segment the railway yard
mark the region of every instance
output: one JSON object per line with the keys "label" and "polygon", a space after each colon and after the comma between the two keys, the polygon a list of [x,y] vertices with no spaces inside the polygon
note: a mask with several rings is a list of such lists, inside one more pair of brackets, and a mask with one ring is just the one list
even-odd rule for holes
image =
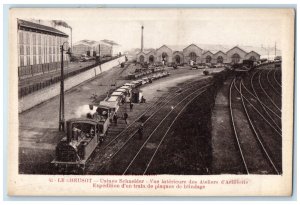
{"label": "railway yard", "polygon": [[[206,69],[210,74],[204,74],[203,69],[190,69],[190,66],[181,66],[176,69],[172,67],[164,67],[164,71],[168,75],[139,86],[139,89],[146,101],[145,103],[134,103],[131,110],[129,102],[121,103],[117,113],[117,122],[111,121],[103,142],[98,144],[82,169],[72,170],[63,174],[120,175],[184,174],[188,175],[229,174],[282,174],[281,87],[281,69],[275,68],[274,64],[267,64],[258,67],[244,74],[237,73],[225,67]],[[58,96],[19,114],[19,172],[23,174],[61,174],[60,170],[51,163],[56,154],[56,146],[65,134],[58,131],[58,116],[59,100]],[[65,120],[78,117],[79,108],[85,105],[96,105],[107,98],[108,92],[130,82],[126,77],[134,68],[134,64],[129,63],[125,67],[117,66],[93,79],[68,90],[65,94]],[[128,113],[128,120],[123,119],[124,113]]]}

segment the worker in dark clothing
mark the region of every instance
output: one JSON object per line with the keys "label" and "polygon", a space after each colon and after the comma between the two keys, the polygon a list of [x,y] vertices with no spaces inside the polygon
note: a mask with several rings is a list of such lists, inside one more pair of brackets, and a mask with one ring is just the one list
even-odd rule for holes
{"label": "worker in dark clothing", "polygon": [[128,124],[127,122],[128,114],[125,112],[123,116],[124,118],[125,123]]}
{"label": "worker in dark clothing", "polygon": [[146,103],[146,98],[145,100],[144,96],[142,96],[141,101],[141,103]]}
{"label": "worker in dark clothing", "polygon": [[132,111],[133,107],[133,105],[130,101],[130,111]]}
{"label": "worker in dark clothing", "polygon": [[113,120],[116,125],[117,123],[118,115],[117,117],[116,113],[113,117]]}
{"label": "worker in dark clothing", "polygon": [[138,130],[139,139],[141,140],[143,137],[143,123],[141,123]]}

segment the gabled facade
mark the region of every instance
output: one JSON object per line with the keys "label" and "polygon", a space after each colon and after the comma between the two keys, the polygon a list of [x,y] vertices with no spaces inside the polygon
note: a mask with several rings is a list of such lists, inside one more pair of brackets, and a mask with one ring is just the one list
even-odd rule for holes
{"label": "gabled facade", "polygon": [[157,51],[153,50],[151,51],[146,54],[147,62],[151,64],[155,64],[153,63],[157,62],[156,56],[156,52]]}
{"label": "gabled facade", "polygon": [[173,52],[173,57],[172,61],[177,64],[183,64],[184,63],[184,59],[183,52],[178,51],[174,51],[176,52]]}
{"label": "gabled facade", "polygon": [[142,63],[148,62],[147,59],[146,54],[143,52],[139,52],[137,55],[137,62]]}
{"label": "gabled facade", "polygon": [[220,50],[214,54],[208,50],[204,52],[201,48],[194,44],[191,44],[183,49],[182,51],[178,50],[179,49],[173,50],[168,46],[164,45],[157,49],[151,51],[147,53],[141,52],[137,54],[137,62],[141,62],[141,61],[149,63],[162,62],[168,63],[185,64],[190,64],[193,60],[194,64],[205,63],[210,63],[214,64],[223,63],[229,64],[238,63],[242,63],[243,60],[247,59],[251,59],[256,61],[260,59],[260,55],[255,51],[247,52],[237,46],[234,47],[228,50],[226,53]]}
{"label": "gabled facade", "polygon": [[238,63],[242,63],[243,59],[245,59],[245,57],[247,53],[248,52],[246,52],[240,48],[236,46],[234,47],[228,51],[226,53],[227,57],[227,61],[226,59],[225,63],[231,63],[233,64]]}
{"label": "gabled facade", "polygon": [[213,63],[217,64],[218,63],[223,63],[227,61],[227,57],[225,53],[221,51],[219,51],[213,55]]}
{"label": "gabled facade", "polygon": [[246,54],[245,58],[248,59],[256,61],[260,59],[260,55],[257,53],[253,51],[249,52],[248,54]]}
{"label": "gabled facade", "polygon": [[201,61],[202,53],[202,49],[196,45],[194,44],[192,44],[183,49],[183,53],[184,63],[190,63],[191,60],[195,62],[196,63],[200,63]]}
{"label": "gabled facade", "polygon": [[157,62],[163,62],[163,61],[167,63],[171,63],[172,61],[172,53],[173,53],[171,49],[165,45],[162,46],[156,50],[156,56]]}
{"label": "gabled facade", "polygon": [[213,55],[215,54],[211,53],[213,52],[207,51],[203,53],[202,58],[202,63],[213,63]]}

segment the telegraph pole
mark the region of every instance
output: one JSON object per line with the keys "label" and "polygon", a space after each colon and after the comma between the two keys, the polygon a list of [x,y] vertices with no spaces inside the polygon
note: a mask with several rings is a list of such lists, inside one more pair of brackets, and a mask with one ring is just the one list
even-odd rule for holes
{"label": "telegraph pole", "polygon": [[275,43],[275,58],[276,56],[276,41]]}
{"label": "telegraph pole", "polygon": [[59,131],[64,131],[64,130],[65,125],[64,127],[65,122],[64,115],[64,69],[63,71],[64,64],[63,59],[63,55],[64,49],[62,44],[60,49],[61,51],[61,75],[60,92],[60,101],[59,118]]}
{"label": "telegraph pole", "polygon": [[141,52],[143,52],[143,31],[144,27],[142,25],[141,30]]}

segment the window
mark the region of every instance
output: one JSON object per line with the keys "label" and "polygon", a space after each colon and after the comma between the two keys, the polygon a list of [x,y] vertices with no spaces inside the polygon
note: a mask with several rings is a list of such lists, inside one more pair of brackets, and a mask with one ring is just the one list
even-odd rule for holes
{"label": "window", "polygon": [[25,65],[24,60],[24,56],[20,56],[20,66],[24,66]]}
{"label": "window", "polygon": [[19,44],[23,44],[24,42],[23,36],[23,32],[19,32]]}
{"label": "window", "polygon": [[253,56],[252,55],[249,59],[253,61],[256,61],[256,58]]}
{"label": "window", "polygon": [[36,60],[36,56],[33,56],[33,65],[37,64]]}
{"label": "window", "polygon": [[34,44],[33,49],[33,55],[36,55],[36,46]]}
{"label": "window", "polygon": [[30,38],[29,33],[26,33],[26,43],[29,44],[30,44]]}
{"label": "window", "polygon": [[206,58],[206,63],[211,63],[212,58],[209,54]]}
{"label": "window", "polygon": [[42,60],[42,56],[40,54],[39,59],[39,64],[43,63]]}
{"label": "window", "polygon": [[41,35],[39,33],[38,38],[38,44],[41,45]]}
{"label": "window", "polygon": [[33,39],[33,45],[37,44],[36,43],[36,34],[34,34],[32,35]]}
{"label": "window", "polygon": [[239,63],[240,59],[240,58],[239,54],[236,53],[232,55],[232,63],[235,63],[233,64]]}
{"label": "window", "polygon": [[28,44],[26,47],[26,55],[30,55],[30,46]]}
{"label": "window", "polygon": [[25,54],[24,45],[20,45],[20,55],[24,55]]}
{"label": "window", "polygon": [[196,53],[194,52],[192,52],[189,54],[190,60],[196,61],[197,57]]}
{"label": "window", "polygon": [[218,56],[217,61],[217,63],[223,63],[223,57],[222,56]]}
{"label": "window", "polygon": [[30,60],[30,56],[27,56],[26,59],[26,64],[29,65],[31,64]]}

